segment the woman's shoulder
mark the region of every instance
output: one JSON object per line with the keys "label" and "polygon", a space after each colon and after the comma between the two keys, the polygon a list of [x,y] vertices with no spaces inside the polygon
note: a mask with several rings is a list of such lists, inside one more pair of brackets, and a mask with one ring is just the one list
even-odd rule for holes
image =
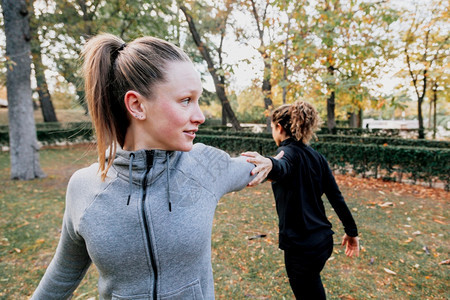
{"label": "woman's shoulder", "polygon": [[210,163],[214,161],[229,160],[230,158],[229,154],[226,152],[220,149],[200,143],[196,143],[195,145],[194,143],[192,150],[186,153],[187,155],[196,159],[200,159],[204,162],[206,163]]}
{"label": "woman's shoulder", "polygon": [[98,191],[103,189],[110,183],[112,179],[116,177],[115,172],[112,168],[109,169],[108,174],[104,181],[101,178],[99,171],[99,163],[94,163],[89,166],[78,170],[72,175],[69,181],[67,192],[68,196],[72,195],[76,195],[78,196],[82,194],[89,199],[89,195],[94,195],[98,193]]}
{"label": "woman's shoulder", "polygon": [[73,174],[70,179],[69,183],[72,184],[94,181],[95,181],[97,176],[100,180],[100,176],[98,172],[99,167],[99,163],[94,163],[89,166],[84,168],[79,169],[73,173]]}

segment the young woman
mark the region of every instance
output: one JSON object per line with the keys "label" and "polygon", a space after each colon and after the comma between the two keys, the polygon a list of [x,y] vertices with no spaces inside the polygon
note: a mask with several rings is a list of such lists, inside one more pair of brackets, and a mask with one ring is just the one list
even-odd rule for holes
{"label": "young woman", "polygon": [[[87,101],[96,132],[99,162],[78,171],[70,179],[67,191],[65,211],[60,241],[55,255],[31,299],[65,299],[70,297],[93,261],[99,272],[98,290],[100,299],[214,299],[214,291],[210,244],[213,216],[218,200],[226,193],[244,188],[252,179],[252,185],[261,180],[271,168],[271,163],[255,167],[243,158],[230,158],[224,151],[193,142],[198,126],[205,121],[198,104],[202,89],[200,78],[186,54],[171,43],[152,37],[139,38],[128,44],[113,35],[103,34],[90,39],[85,46],[83,67]],[[252,178],[251,172],[260,174]]]}
{"label": "young woman", "polygon": [[308,144],[320,122],[318,114],[314,107],[305,102],[298,101],[291,105],[284,105],[275,110],[272,115],[272,132],[273,138],[277,145],[279,153],[284,152],[284,156],[279,160],[271,158],[265,158],[253,152],[244,153],[250,162],[259,164],[265,161],[272,161],[273,167],[267,178],[272,180],[272,187],[275,198],[277,211],[279,218],[279,247],[284,250],[286,270],[291,287],[297,299],[325,299],[326,295],[320,277],[320,273],[333,250],[332,226],[327,217],[321,197],[325,194],[344,226],[345,234],[341,243],[346,246],[345,254],[350,257],[359,255],[359,247],[357,227],[351,214],[338,187],[326,160],[320,153],[311,148]]}

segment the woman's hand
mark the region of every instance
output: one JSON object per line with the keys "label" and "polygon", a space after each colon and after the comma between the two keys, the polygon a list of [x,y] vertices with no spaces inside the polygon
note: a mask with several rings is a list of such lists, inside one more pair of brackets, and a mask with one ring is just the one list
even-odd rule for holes
{"label": "woman's hand", "polygon": [[351,237],[346,234],[345,234],[342,240],[342,246],[346,245],[345,253],[348,257],[352,257],[354,254],[357,258],[359,255],[359,241],[358,237]]}
{"label": "woman's hand", "polygon": [[[245,152],[240,155],[248,157],[247,161],[251,163],[255,164],[255,168],[251,172],[252,175],[257,174],[255,178],[247,186],[255,186],[262,182],[267,176],[272,169],[273,165],[270,159],[263,156],[256,152]],[[274,157],[275,159],[279,159],[285,154],[282,150],[281,152]]]}

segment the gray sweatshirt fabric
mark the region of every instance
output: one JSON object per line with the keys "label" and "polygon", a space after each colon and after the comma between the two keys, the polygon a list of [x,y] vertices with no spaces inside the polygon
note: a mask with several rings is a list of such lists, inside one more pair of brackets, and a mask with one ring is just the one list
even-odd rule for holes
{"label": "gray sweatshirt fabric", "polygon": [[97,173],[98,163],[77,171],[70,179],[66,197],[66,205],[60,241],[55,254],[32,299],[67,299],[77,287],[92,261],[99,271],[98,291],[100,299],[131,299],[135,300],[154,299],[168,300],[179,299],[214,299],[214,286],[211,259],[211,235],[214,213],[219,199],[226,193],[244,188],[251,179],[250,173],[254,166],[241,157],[233,158],[221,150],[198,143],[188,152],[145,151],[130,152],[119,150],[106,179],[103,183]]}

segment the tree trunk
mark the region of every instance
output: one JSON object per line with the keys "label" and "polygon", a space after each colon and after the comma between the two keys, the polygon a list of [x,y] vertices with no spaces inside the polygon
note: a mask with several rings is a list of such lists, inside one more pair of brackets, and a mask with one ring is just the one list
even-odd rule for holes
{"label": "tree trunk", "polygon": [[30,77],[31,75],[31,58],[29,20],[29,14],[27,8],[26,0],[1,0],[4,19],[4,25],[6,40],[7,74],[7,87],[10,149],[11,169],[11,179],[28,180],[45,176],[40,167],[32,100],[32,94]]}
{"label": "tree trunk", "polygon": [[265,34],[264,33],[265,27],[264,23],[267,19],[266,18],[266,14],[270,3],[268,0],[264,8],[264,12],[262,16],[259,16],[255,0],[250,1],[253,15],[256,25],[260,42],[260,46],[258,50],[264,62],[264,66],[262,88],[262,93],[263,93],[265,109],[267,113],[266,120],[266,131],[271,133],[271,124],[270,111],[273,107],[271,97],[271,69],[272,65],[271,64],[269,55],[267,54],[264,39]]}
{"label": "tree trunk", "polygon": [[31,15],[30,25],[31,37],[31,46],[32,58],[34,66],[35,75],[39,97],[40,104],[44,122],[58,122],[51,98],[48,88],[47,82],[45,76],[45,67],[42,61],[41,47],[38,34],[38,21],[35,16],[32,10],[34,1],[29,1],[29,7]]}
{"label": "tree trunk", "polygon": [[224,86],[221,82],[218,75],[210,54],[208,47],[202,42],[199,34],[195,26],[192,16],[188,12],[186,7],[180,4],[180,8],[183,12],[185,16],[188,23],[191,34],[196,45],[202,56],[206,61],[208,66],[208,70],[212,76],[216,91],[218,97],[221,102],[223,107],[223,111],[226,115],[227,119],[231,122],[232,126],[235,130],[240,130],[241,128],[240,124],[233,111],[229,101],[226,95]]}
{"label": "tree trunk", "polygon": [[289,16],[287,27],[287,31],[286,35],[285,44],[284,56],[283,65],[283,79],[282,96],[282,100],[283,104],[286,104],[287,92],[288,77],[287,74],[287,65],[289,58],[289,39],[291,20],[291,16]]}
{"label": "tree trunk", "polygon": [[356,113],[354,112],[350,112],[349,114],[348,112],[348,117],[349,127],[352,128],[357,128],[358,126],[358,120],[357,116],[358,117]]}
{"label": "tree trunk", "polygon": [[424,139],[425,137],[425,133],[424,129],[423,118],[422,105],[426,94],[427,86],[427,81],[428,71],[426,68],[423,72],[423,89],[422,94],[419,98],[418,96],[418,112],[419,130],[419,134],[418,138],[420,139]]}
{"label": "tree trunk", "polygon": [[[330,96],[327,99],[327,125],[329,132],[329,133],[334,134],[336,129],[335,110],[335,94],[334,87],[332,87],[333,91],[332,89]],[[334,76],[334,70],[335,70],[334,66],[330,65],[328,68],[328,73],[332,76]]]}
{"label": "tree trunk", "polygon": [[327,99],[327,126],[330,134],[334,134],[336,130],[335,111],[335,91],[332,91],[330,95]]}
{"label": "tree trunk", "polygon": [[33,45],[34,44],[39,44],[39,40],[37,40],[37,36],[34,36],[32,42],[32,54],[34,67],[38,93],[44,122],[58,122],[49,91],[45,76],[45,70],[44,66],[42,62],[42,58],[40,45]]}
{"label": "tree trunk", "polygon": [[424,98],[423,96],[418,99],[418,114],[419,130],[418,134],[419,132],[418,138],[420,139],[424,139],[425,137],[423,121],[422,104],[424,100]]}
{"label": "tree trunk", "polygon": [[358,121],[357,126],[358,128],[362,128],[363,124],[363,110],[361,107],[358,112],[358,118],[357,123]]}
{"label": "tree trunk", "polygon": [[436,139],[437,125],[437,91],[438,85],[435,81],[435,83],[433,87],[433,125],[433,139]]}
{"label": "tree trunk", "polygon": [[270,111],[273,107],[273,103],[271,99],[271,65],[267,58],[265,58],[264,63],[264,77],[262,86],[262,90],[264,97],[264,102],[265,108],[268,113],[268,115],[266,118],[266,130],[267,132],[271,132],[271,122]]}

